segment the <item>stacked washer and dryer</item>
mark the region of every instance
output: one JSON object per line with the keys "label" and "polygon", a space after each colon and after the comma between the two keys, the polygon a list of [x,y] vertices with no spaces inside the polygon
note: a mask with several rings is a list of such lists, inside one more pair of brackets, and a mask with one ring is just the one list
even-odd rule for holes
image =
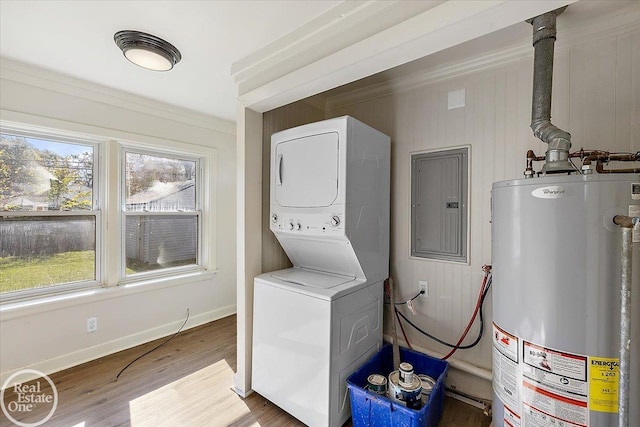
{"label": "stacked washer and dryer", "polygon": [[345,379],[382,347],[383,282],[389,276],[390,138],[351,117],[346,116],[306,125],[276,133],[271,138],[270,211],[270,227],[291,261],[294,267],[260,275],[254,280],[252,389],[306,424],[312,426],[340,426],[351,416]]}

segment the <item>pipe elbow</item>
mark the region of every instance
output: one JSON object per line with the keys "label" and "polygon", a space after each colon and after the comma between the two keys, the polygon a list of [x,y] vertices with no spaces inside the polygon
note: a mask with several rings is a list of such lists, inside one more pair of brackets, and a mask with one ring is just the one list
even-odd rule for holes
{"label": "pipe elbow", "polygon": [[539,120],[536,120],[531,123],[531,128],[535,136],[549,145],[550,149],[555,149],[568,150],[571,146],[571,136],[568,132],[564,131],[551,123],[551,121],[546,119]]}

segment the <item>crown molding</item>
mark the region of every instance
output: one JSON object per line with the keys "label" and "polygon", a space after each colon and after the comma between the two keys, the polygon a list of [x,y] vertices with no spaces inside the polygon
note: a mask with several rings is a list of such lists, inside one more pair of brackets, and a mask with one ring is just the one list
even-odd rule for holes
{"label": "crown molding", "polygon": [[[524,59],[533,59],[533,52],[531,37],[517,41],[506,48],[473,56],[460,61],[456,61],[438,65],[400,77],[396,77],[382,83],[376,83],[338,94],[326,98],[327,110],[337,109],[387,96],[392,94],[410,91],[433,84],[462,77],[466,75],[490,69]],[[640,2],[625,9],[586,22],[576,23],[562,29],[561,15],[558,19],[558,38],[556,42],[556,51],[561,53],[577,45],[590,43],[612,37],[623,36],[640,30]]]}
{"label": "crown molding", "polygon": [[382,1],[369,1],[344,1],[326,12],[259,50],[232,64],[231,73],[242,90],[253,89],[268,81],[273,80],[301,67],[309,64],[378,32],[383,31],[416,15],[444,3],[444,0],[433,0],[413,2],[404,2],[400,0]]}
{"label": "crown molding", "polygon": [[161,102],[103,86],[73,77],[4,57],[0,57],[0,79],[19,83],[68,95],[128,110],[151,115],[164,119],[172,120],[213,131],[232,135],[236,135],[236,126],[234,122]]}
{"label": "crown molding", "polygon": [[414,2],[399,1],[387,2],[379,1],[351,2],[348,14],[328,17],[322,16],[316,19],[328,18],[326,25],[303,26],[300,30],[300,41],[289,40],[281,46],[267,46],[265,50],[235,64],[232,72],[239,84],[239,102],[245,107],[262,112],[282,106],[415,60],[496,31],[540,14],[572,3],[577,0],[456,0]]}

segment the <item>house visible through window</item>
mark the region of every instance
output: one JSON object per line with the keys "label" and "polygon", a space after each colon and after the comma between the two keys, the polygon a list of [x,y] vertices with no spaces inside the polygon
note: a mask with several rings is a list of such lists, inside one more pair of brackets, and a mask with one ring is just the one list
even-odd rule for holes
{"label": "house visible through window", "polygon": [[33,137],[29,134],[3,132],[0,135],[0,291],[3,297],[21,295],[27,292],[43,293],[94,285],[99,281],[97,264],[99,243],[99,213],[96,202],[98,185],[95,181],[97,148],[95,143],[55,138]]}
{"label": "house visible through window", "polygon": [[163,271],[167,269],[197,267],[200,263],[199,233],[201,217],[199,189],[199,159],[160,153],[140,152],[125,148],[123,173],[124,197],[124,235],[123,239],[124,251],[125,277]]}
{"label": "house visible through window", "polygon": [[[208,209],[215,196],[212,192],[212,168],[215,164],[215,150],[177,142],[171,149],[145,143],[121,143],[100,137],[4,122],[0,122],[0,303],[57,295],[61,293],[135,282],[150,284],[168,278],[180,279],[186,273],[203,272],[215,262],[215,253],[208,243],[214,231]],[[117,252],[120,258],[106,258],[107,254]],[[121,167],[114,167],[113,160],[120,163]],[[114,183],[107,193],[107,183]],[[118,208],[106,209],[116,203]]]}

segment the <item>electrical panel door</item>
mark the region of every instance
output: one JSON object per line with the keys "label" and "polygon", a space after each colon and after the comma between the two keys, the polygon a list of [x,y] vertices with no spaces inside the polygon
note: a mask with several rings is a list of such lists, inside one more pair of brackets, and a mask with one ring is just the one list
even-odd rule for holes
{"label": "electrical panel door", "polygon": [[457,149],[415,154],[412,157],[412,203],[412,221],[411,225],[412,239],[411,256],[467,262],[466,242],[467,238],[467,148]]}

